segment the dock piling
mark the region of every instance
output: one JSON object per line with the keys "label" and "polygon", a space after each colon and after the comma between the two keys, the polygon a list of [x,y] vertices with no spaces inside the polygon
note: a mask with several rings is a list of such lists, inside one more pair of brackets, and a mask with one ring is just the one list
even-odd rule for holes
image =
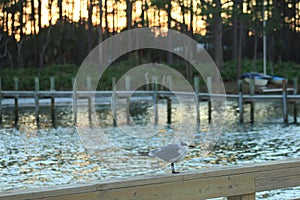
{"label": "dock piling", "polygon": [[153,97],[154,113],[154,124],[157,125],[158,123],[158,104],[157,106],[158,100],[158,84],[157,86],[158,80],[156,76],[154,76],[153,78],[152,76],[153,92]]}
{"label": "dock piling", "polygon": [[[254,102],[252,99],[250,102],[250,123],[253,124],[254,122]],[[251,78],[250,81],[250,94],[252,97],[255,93],[255,85],[254,78]]]}
{"label": "dock piling", "polygon": [[[294,108],[293,112],[294,116],[293,115],[294,119],[294,123],[297,123],[297,105],[298,103],[296,99],[294,102],[293,100],[293,105],[294,103],[293,108]],[[293,94],[296,95],[297,95],[298,89],[298,79],[297,77],[293,79]]]}
{"label": "dock piling", "polygon": [[112,104],[111,102],[112,108],[113,122],[113,126],[115,127],[117,126],[117,122],[116,107],[116,90],[115,92],[116,78],[114,77],[112,77]]}
{"label": "dock piling", "polygon": [[168,89],[172,91],[172,77],[168,75],[166,78],[167,83],[167,87],[170,88]]}
{"label": "dock piling", "polygon": [[[54,94],[51,94],[51,112],[52,122],[54,126],[55,124],[55,98]],[[50,79],[50,90],[51,92],[55,92],[55,77],[51,76]]]}
{"label": "dock piling", "polygon": [[[89,123],[92,123],[92,100],[91,93],[90,95],[86,97],[88,101],[88,115]],[[90,92],[92,91],[92,78],[89,76],[87,76],[86,79],[86,90]]]}
{"label": "dock piling", "polygon": [[238,81],[238,88],[239,92],[238,97],[239,113],[239,122],[242,123],[243,123],[244,119],[243,121],[243,82],[240,78]]}
{"label": "dock piling", "polygon": [[77,105],[77,86],[74,84],[77,84],[76,80],[73,76],[72,81],[72,85],[73,91],[72,95],[73,101],[73,112],[74,122],[74,126],[76,126],[77,122],[77,114],[78,110]]}
{"label": "dock piling", "polygon": [[75,76],[74,78],[73,76],[71,82],[72,80],[72,88],[73,88],[76,80]]}
{"label": "dock piling", "polygon": [[298,111],[297,106],[297,100],[295,100],[293,104],[294,104],[293,107],[294,108],[293,113],[294,123],[297,123],[297,109]]}
{"label": "dock piling", "polygon": [[92,121],[92,99],[89,95],[89,97],[87,97],[88,101],[88,116],[89,122],[91,125]]}
{"label": "dock piling", "polygon": [[[208,101],[208,122],[211,123],[211,115],[212,111],[211,106],[211,98],[209,98]],[[207,77],[207,85],[209,93],[209,95],[212,91],[212,79],[211,77]]]}
{"label": "dock piling", "polygon": [[172,117],[171,118],[172,114],[172,101],[170,97],[168,98],[167,99],[167,124],[169,124],[170,125],[172,121],[171,119]]}
{"label": "dock piling", "polygon": [[[125,76],[125,87],[126,91],[130,91],[131,89],[131,77],[129,76]],[[129,109],[130,105],[130,99],[127,95],[126,100],[126,108]],[[126,113],[126,119],[128,125],[130,122],[130,114],[128,110]]]}
{"label": "dock piling", "polygon": [[[18,97],[16,94],[14,97],[15,113],[15,126],[17,126],[18,122],[18,117],[19,119],[18,112]],[[18,88],[19,86],[18,81],[19,81],[18,77],[14,77],[14,88],[16,93],[18,92]]]}
{"label": "dock piling", "polygon": [[92,89],[92,80],[90,76],[87,76],[86,79],[86,85],[87,91],[91,91]]}
{"label": "dock piling", "polygon": [[297,95],[298,91],[298,79],[296,76],[293,80],[293,94],[296,95]]}
{"label": "dock piling", "polygon": [[131,77],[129,76],[125,76],[125,87],[127,91],[129,91],[131,87]]}
{"label": "dock piling", "polygon": [[50,91],[55,91],[55,77],[51,76],[50,79]]}
{"label": "dock piling", "polygon": [[196,106],[196,119],[197,129],[195,130],[199,131],[200,127],[200,116],[199,101],[199,77],[194,77],[194,90],[195,94]]}
{"label": "dock piling", "polygon": [[37,126],[39,126],[39,78],[37,77],[35,77],[34,81],[35,89],[34,96],[35,104],[35,108],[36,118]]}
{"label": "dock piling", "polygon": [[287,125],[288,121],[288,117],[287,106],[287,84],[286,80],[283,80],[282,83],[282,93],[283,109],[283,115],[284,123],[286,123]]}

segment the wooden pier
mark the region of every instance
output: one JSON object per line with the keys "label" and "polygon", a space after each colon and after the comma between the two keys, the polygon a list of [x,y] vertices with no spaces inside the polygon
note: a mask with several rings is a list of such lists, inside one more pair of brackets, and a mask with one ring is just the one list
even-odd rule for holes
{"label": "wooden pier", "polygon": [[69,185],[65,185],[43,188],[11,191],[7,191],[0,193],[0,200],[71,200],[78,200],[82,199],[91,200],[132,200],[136,199],[143,200],[151,200],[155,199],[164,200],[181,200],[185,199],[194,200],[223,197],[227,197],[228,200],[254,200],[257,192],[300,186],[300,159],[298,159],[249,164],[241,166],[220,167],[212,168],[205,168],[201,170],[176,174],[155,175],[147,177],[140,177],[128,179],[116,180],[101,180],[84,183]]}
{"label": "wooden pier", "polygon": [[250,104],[250,122],[253,123],[254,121],[254,107],[255,101],[262,100],[268,101],[273,100],[282,100],[283,120],[284,123],[288,123],[288,104],[293,105],[293,109],[294,111],[293,113],[294,123],[297,123],[297,106],[299,99],[299,95],[297,95],[298,87],[298,79],[294,77],[293,82],[293,88],[288,88],[287,85],[287,81],[285,80],[282,81],[282,87],[280,88],[262,88],[261,87],[260,92],[264,94],[255,95],[255,91],[254,80],[250,80],[249,89],[249,95],[247,95],[247,96],[243,94],[243,82],[242,80],[238,80],[238,88],[239,92],[238,96],[238,102],[240,115],[239,119],[240,123],[244,122],[243,112],[243,108],[244,104]]}
{"label": "wooden pier", "polygon": [[[89,121],[92,117],[91,113],[93,104],[92,99],[93,97],[97,99],[106,98],[112,103],[114,124],[116,124],[117,118],[115,108],[115,99],[119,97],[127,99],[127,103],[129,104],[129,99],[128,94],[132,92],[124,91],[55,91],[55,79],[51,76],[50,83],[50,90],[44,91],[39,89],[39,80],[36,76],[34,80],[35,87],[35,91],[18,91],[18,78],[14,78],[14,84],[15,82],[14,90],[8,91],[3,91],[1,85],[1,77],[0,80],[0,125],[2,121],[3,107],[3,99],[14,99],[15,117],[15,122],[18,123],[18,111],[20,99],[27,99],[29,98],[34,99],[34,103],[36,114],[36,121],[39,122],[39,108],[41,99],[51,99],[51,108],[53,117],[55,117],[56,98],[71,98],[76,97],[76,99],[87,99],[87,110],[89,113]],[[283,118],[283,123],[288,123],[288,105],[293,105],[293,115],[294,121],[296,124],[298,112],[297,106],[300,99],[300,95],[297,94],[297,88],[298,84],[297,79],[294,79],[294,88],[288,88],[285,82],[282,87],[283,88],[261,89],[262,94],[255,94],[255,89],[253,81],[249,86],[250,94],[244,94],[243,89],[243,84],[242,80],[238,80],[239,94],[227,94],[225,99],[232,101],[237,101],[239,109],[239,120],[242,124],[244,121],[244,105],[249,104],[250,106],[250,122],[253,123],[255,115],[255,102],[260,101],[271,101],[276,100],[282,102]],[[171,121],[171,115],[172,99],[174,99],[176,94],[172,91],[158,90],[155,77],[153,77],[151,90],[147,90],[143,91],[139,90],[134,92],[135,95],[145,97],[152,97],[153,103],[156,107],[154,109],[155,123],[157,123],[158,117],[158,113],[157,102],[161,100],[167,100],[167,108],[168,112],[167,121],[170,125]],[[211,122],[211,98],[216,94],[202,93],[199,92],[199,77],[194,77],[194,93],[183,92],[180,94],[190,95],[193,99],[195,96],[197,105],[196,116],[197,126],[200,127],[200,111],[199,106],[201,101],[207,102],[208,106],[208,121]],[[74,109],[74,122],[76,125],[77,117],[77,101],[73,101]],[[210,91],[212,79],[208,78],[207,83],[208,92]],[[91,88],[91,79],[87,76],[87,88]],[[130,79],[126,78],[126,85],[130,85]],[[116,81],[113,77],[112,82],[113,87]],[[169,79],[170,84],[173,82]]]}

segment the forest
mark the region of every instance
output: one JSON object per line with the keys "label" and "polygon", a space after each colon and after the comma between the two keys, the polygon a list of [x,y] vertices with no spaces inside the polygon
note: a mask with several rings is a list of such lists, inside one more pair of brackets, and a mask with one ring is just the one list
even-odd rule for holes
{"label": "forest", "polygon": [[[285,61],[300,63],[300,0],[294,0],[103,0],[0,0],[0,66],[13,69],[32,68],[43,69],[50,65],[65,64],[79,65],[90,51],[98,44],[107,38],[126,30],[141,27],[161,27],[166,29],[172,29],[188,35],[205,47],[212,57],[220,70],[224,70],[224,61],[232,61],[236,63],[238,76],[240,72],[242,59],[257,60],[263,59],[263,36],[266,35],[267,59],[270,63],[281,63]],[[162,54],[155,52],[147,52],[155,57]],[[162,55],[159,59],[163,62],[167,62]]]}

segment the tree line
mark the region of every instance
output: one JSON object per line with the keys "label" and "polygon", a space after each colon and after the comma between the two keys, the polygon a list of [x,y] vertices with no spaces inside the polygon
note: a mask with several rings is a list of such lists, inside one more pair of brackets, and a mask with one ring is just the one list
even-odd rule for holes
{"label": "tree line", "polygon": [[224,61],[233,60],[237,61],[237,70],[239,76],[242,59],[251,59],[256,60],[262,58],[263,38],[264,33],[267,39],[267,57],[270,62],[292,61],[300,62],[300,36],[300,0],[190,0],[64,0],[0,0],[0,65],[15,68],[21,68],[30,67],[43,68],[48,65],[57,64],[80,64],[88,53],[100,42],[122,31],[139,27],[149,27],[158,26],[176,30],[188,35],[205,46],[220,69],[224,69]]}

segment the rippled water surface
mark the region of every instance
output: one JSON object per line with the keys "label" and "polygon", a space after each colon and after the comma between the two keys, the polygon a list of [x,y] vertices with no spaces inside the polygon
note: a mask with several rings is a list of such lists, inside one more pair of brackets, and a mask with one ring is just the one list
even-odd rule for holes
{"label": "rippled water surface", "polygon": [[[159,106],[159,122],[161,126],[154,135],[144,135],[148,133],[132,127],[130,135],[119,127],[113,127],[112,114],[108,105],[98,106],[90,121],[87,112],[79,113],[78,120],[80,127],[74,128],[73,123],[73,115],[71,111],[71,106],[58,106],[55,110],[55,116],[51,115],[51,107],[43,107],[40,111],[40,124],[35,123],[35,109],[31,107],[20,107],[19,116],[16,122],[14,109],[8,106],[3,110],[3,121],[0,130],[0,190],[31,188],[88,181],[96,179],[112,179],[124,177],[148,175],[162,173],[170,173],[169,166],[157,160],[143,155],[148,151],[171,142],[176,135],[182,116],[191,120],[195,120],[195,113],[192,109],[183,111],[183,116],[177,106],[173,105],[172,112],[172,125],[166,125],[166,105],[162,102]],[[201,114],[201,122],[200,131],[195,133],[194,146],[185,159],[175,166],[180,171],[198,170],[202,168],[243,164],[300,157],[300,126],[296,124],[283,125],[281,105],[277,103],[255,103],[255,123],[250,125],[249,107],[245,106],[245,124],[240,126],[238,122],[239,114],[236,103],[228,103],[227,108],[226,121],[222,133],[212,151],[203,158],[201,151],[201,142],[208,129],[207,105],[203,102],[200,106]],[[130,115],[137,124],[145,126],[152,123],[154,115],[152,106],[145,103],[131,104]],[[290,199],[300,197],[300,187],[283,190],[257,193],[260,199]],[[88,133],[90,138],[82,143],[77,132]],[[86,145],[94,147],[87,152]],[[100,129],[102,135],[98,135]],[[294,120],[291,115],[290,121]]]}

